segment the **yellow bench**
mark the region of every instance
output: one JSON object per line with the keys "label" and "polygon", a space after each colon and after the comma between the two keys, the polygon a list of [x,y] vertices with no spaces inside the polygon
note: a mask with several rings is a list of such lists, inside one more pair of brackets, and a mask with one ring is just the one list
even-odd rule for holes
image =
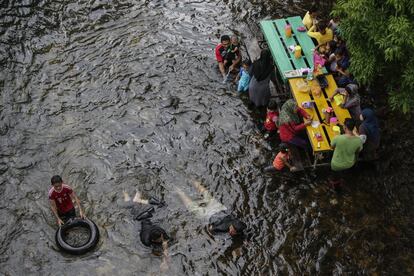
{"label": "yellow bench", "polygon": [[[332,107],[335,116],[338,120],[338,124],[343,124],[346,118],[351,118],[348,110],[338,106],[334,101],[330,102],[329,99],[333,94],[337,87],[333,76],[330,74],[325,76],[329,86],[323,89],[319,97],[314,95],[310,92],[305,91],[306,86],[311,91],[313,86],[319,86],[319,83],[316,79],[309,81],[303,78],[294,78],[288,80],[291,88],[291,91],[299,107],[301,107],[303,102],[307,102],[311,101],[314,102],[313,108],[305,109],[312,117],[312,121],[317,121],[320,125],[308,126],[306,128],[307,132],[314,154],[330,151],[332,150],[331,143],[336,134],[329,123],[324,121],[325,117],[321,109],[325,109],[328,107]],[[320,134],[321,138],[317,139],[317,134]]]}

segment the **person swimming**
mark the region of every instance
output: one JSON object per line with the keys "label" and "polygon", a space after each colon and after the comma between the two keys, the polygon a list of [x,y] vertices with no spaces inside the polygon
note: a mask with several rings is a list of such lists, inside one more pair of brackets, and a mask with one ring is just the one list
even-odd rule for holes
{"label": "person swimming", "polygon": [[150,218],[155,210],[152,205],[164,206],[165,202],[155,199],[157,198],[152,197],[148,200],[142,198],[141,193],[137,190],[132,202],[129,195],[125,191],[123,192],[124,198],[124,204],[126,208],[130,208],[135,220],[141,221],[140,239],[143,244],[148,247],[152,248],[154,253],[159,252],[160,247],[162,248],[162,252],[163,260],[160,266],[161,270],[164,270],[168,268],[167,259],[168,261],[168,241],[171,239],[164,229],[157,225],[152,222]]}
{"label": "person swimming", "polygon": [[195,214],[199,218],[204,219],[208,219],[209,222],[208,227],[208,231],[212,234],[216,234],[220,233],[227,232],[233,237],[238,235],[243,234],[243,230],[246,229],[246,225],[233,215],[228,213],[226,207],[214,198],[206,188],[198,181],[192,181],[193,185],[202,196],[203,198],[200,200],[194,201],[189,198],[181,189],[177,188],[177,192],[180,198],[189,211]]}
{"label": "person swimming", "polygon": [[180,188],[176,188],[176,192],[177,192],[181,200],[190,212],[194,213],[198,218],[203,219],[209,219],[213,215],[222,211],[228,210],[225,206],[215,199],[205,187],[203,187],[199,181],[195,181],[192,183],[202,197],[202,199],[194,201],[185,194]]}

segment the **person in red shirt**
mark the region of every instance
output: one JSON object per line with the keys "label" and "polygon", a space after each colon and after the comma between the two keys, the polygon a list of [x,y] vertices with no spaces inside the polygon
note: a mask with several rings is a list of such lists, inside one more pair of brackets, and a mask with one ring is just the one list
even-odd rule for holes
{"label": "person in red shirt", "polygon": [[[305,128],[311,124],[311,116],[303,109],[299,107],[293,99],[289,99],[282,106],[278,121],[279,133],[281,141],[290,144],[297,146],[307,151],[309,143],[307,139],[303,136]],[[302,120],[304,117],[304,123]]]}
{"label": "person in red shirt", "polygon": [[232,44],[229,35],[224,35],[220,37],[221,43],[216,46],[215,50],[215,54],[219,67],[219,69],[225,81],[227,77],[226,67],[229,67],[229,71],[233,71],[239,62],[240,62],[241,56],[237,38],[233,39],[237,45]]}
{"label": "person in red shirt", "polygon": [[77,206],[79,209],[80,217],[83,218],[85,217],[83,211],[81,207],[79,198],[76,195],[72,188],[68,185],[64,184],[62,178],[58,175],[56,175],[51,178],[52,187],[49,191],[48,195],[50,204],[52,211],[56,218],[59,226],[61,225],[69,219],[76,217],[75,209],[73,204],[73,200],[75,201]]}
{"label": "person in red shirt", "polygon": [[267,108],[267,112],[266,117],[264,124],[264,129],[266,130],[265,137],[266,138],[267,138],[274,133],[276,133],[277,129],[276,123],[278,119],[279,114],[278,110],[278,106],[276,102],[275,101],[271,101],[268,106]]}

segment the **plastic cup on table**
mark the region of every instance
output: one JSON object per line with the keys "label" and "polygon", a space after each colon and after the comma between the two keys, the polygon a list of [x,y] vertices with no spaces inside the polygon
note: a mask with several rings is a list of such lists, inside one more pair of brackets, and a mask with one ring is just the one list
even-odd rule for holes
{"label": "plastic cup on table", "polygon": [[297,59],[301,57],[302,55],[302,50],[301,46],[297,45],[294,49],[294,55],[296,59],[297,57]]}
{"label": "plastic cup on table", "polygon": [[336,126],[338,122],[338,121],[337,117],[331,117],[329,121],[331,126]]}
{"label": "plastic cup on table", "polygon": [[332,127],[332,129],[334,132],[335,136],[340,135],[341,131],[340,132],[340,127],[336,125]]}
{"label": "plastic cup on table", "polygon": [[285,26],[285,33],[286,37],[291,37],[292,33],[292,28],[290,24],[289,24]]}

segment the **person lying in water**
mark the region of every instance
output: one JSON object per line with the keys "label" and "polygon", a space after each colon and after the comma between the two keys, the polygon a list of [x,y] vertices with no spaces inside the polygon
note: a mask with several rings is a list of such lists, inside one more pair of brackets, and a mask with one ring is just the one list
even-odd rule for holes
{"label": "person lying in water", "polygon": [[132,201],[128,194],[124,190],[124,202],[126,203],[125,207],[130,207],[135,220],[141,221],[140,239],[143,244],[148,247],[152,247],[154,250],[154,252],[158,252],[160,247],[162,247],[163,262],[161,264],[161,268],[165,269],[167,266],[168,250],[168,242],[170,238],[164,229],[157,225],[152,223],[150,219],[154,211],[154,207],[149,205],[156,205],[163,206],[165,203],[154,198],[150,198],[149,200],[143,199],[141,198],[141,194],[137,191]]}
{"label": "person lying in water", "polygon": [[209,219],[208,231],[212,234],[227,232],[231,237],[242,235],[244,230],[246,229],[246,225],[234,216],[226,212],[227,208],[222,204],[216,200],[204,186],[198,181],[194,181],[193,184],[199,193],[203,198],[202,200],[194,201],[189,198],[183,191],[178,188],[177,191],[178,194],[183,203],[187,208],[189,210],[200,218]]}

